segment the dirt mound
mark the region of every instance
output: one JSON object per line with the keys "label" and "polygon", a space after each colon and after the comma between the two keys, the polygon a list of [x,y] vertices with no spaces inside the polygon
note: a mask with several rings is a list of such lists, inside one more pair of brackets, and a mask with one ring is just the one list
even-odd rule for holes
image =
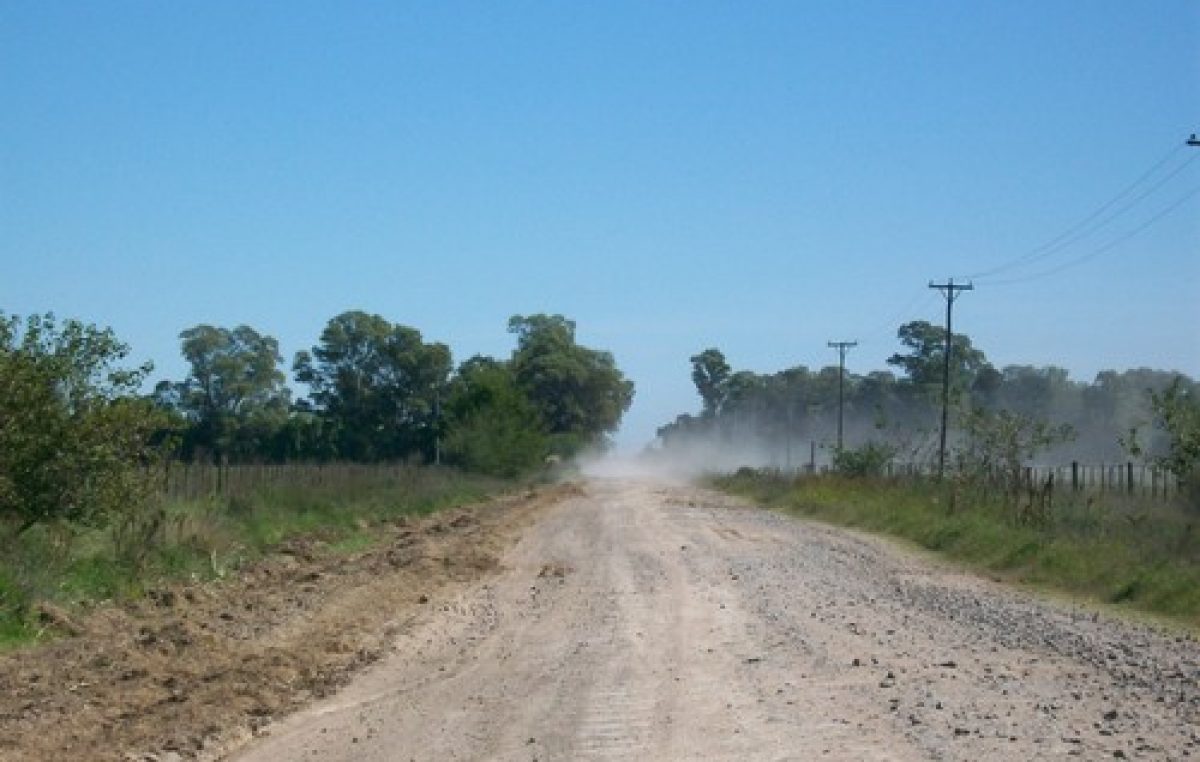
{"label": "dirt mound", "polygon": [[330,554],[318,539],[296,539],[270,557],[219,583],[179,585],[149,591],[145,598],[82,615],[48,607],[38,613],[46,625],[64,636],[47,646],[0,656],[0,758],[7,760],[150,760],[212,758],[254,734],[272,720],[339,688],[358,670],[380,658],[420,608],[494,568],[499,553],[540,508],[558,499],[557,488],[443,513],[418,521],[400,521],[377,528],[385,540],[373,549],[351,556]]}

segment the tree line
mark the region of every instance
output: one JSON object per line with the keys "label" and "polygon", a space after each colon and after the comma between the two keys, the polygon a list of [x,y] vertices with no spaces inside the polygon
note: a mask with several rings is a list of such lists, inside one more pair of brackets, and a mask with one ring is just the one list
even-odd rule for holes
{"label": "tree line", "polygon": [[[1018,451],[1040,451],[1055,461],[1112,462],[1133,458],[1166,462],[1187,441],[1195,449],[1200,384],[1181,373],[1147,369],[1101,371],[1091,383],[1072,380],[1065,369],[1053,366],[1010,365],[997,369],[967,335],[955,334],[950,360],[950,390],[954,408],[952,438],[967,453],[970,439],[1007,436]],[[683,414],[657,430],[663,448],[671,449],[706,440],[753,451],[767,464],[783,465],[791,448],[791,463],[807,462],[809,441],[819,443],[825,463],[834,457],[840,371],[836,365],[814,370],[802,365],[767,374],[732,369],[721,350],[711,347],[691,357],[692,377],[702,406],[699,414]],[[927,461],[936,454],[938,417],[946,347],[945,329],[923,320],[901,324],[896,335],[902,348],[885,360],[890,369],[844,375],[844,417],[846,450],[877,444],[883,452],[916,461]]]}
{"label": "tree line", "polygon": [[574,322],[560,315],[514,315],[507,324],[517,343],[509,358],[471,357],[455,366],[448,345],[426,340],[418,329],[352,309],[329,319],[314,346],[295,355],[290,368],[307,393],[298,396],[289,386],[277,340],[249,326],[196,325],[181,332],[179,341],[189,371],[182,379],[161,381],[147,394],[152,365],[128,366],[129,347],[109,329],[49,315],[16,316],[0,313],[0,518],[19,531],[49,518],[96,522],[122,505],[144,502],[151,487],[145,475],[165,459],[221,463],[348,462],[441,462],[505,478],[538,468],[550,456],[568,457],[588,447],[603,446],[632,402],[634,389],[609,352],[579,345]]}
{"label": "tree line", "polygon": [[447,344],[426,341],[417,328],[391,322],[379,315],[353,310],[329,319],[315,346],[296,354],[290,368],[309,393],[297,400],[287,385],[276,340],[244,325],[230,329],[202,324],[181,332],[182,353],[191,370],[181,381],[160,381],[152,395],[155,403],[174,417],[181,436],[179,454],[183,459],[229,462],[344,461],[356,462],[441,461],[501,475],[514,475],[552,455],[569,456],[583,448],[600,444],[617,427],[633,396],[633,386],[618,369],[611,353],[584,347],[576,342],[574,322],[560,315],[513,316],[507,325],[518,341],[509,359],[474,356],[455,367]]}

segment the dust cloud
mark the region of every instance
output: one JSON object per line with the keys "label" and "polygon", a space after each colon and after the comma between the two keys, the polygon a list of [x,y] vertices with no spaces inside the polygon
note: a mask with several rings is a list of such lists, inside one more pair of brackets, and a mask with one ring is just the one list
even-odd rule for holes
{"label": "dust cloud", "polygon": [[638,453],[590,452],[577,457],[573,465],[582,476],[593,478],[666,483],[680,485],[691,484],[707,476],[731,473],[743,467],[762,468],[766,467],[794,470],[811,468],[810,457],[815,453],[815,467],[820,468],[829,464],[827,447],[805,443],[803,448],[797,447],[794,460],[788,461],[784,452],[765,441],[749,438],[734,440],[713,436],[709,437],[690,437],[685,441],[677,440],[666,446],[659,440]]}

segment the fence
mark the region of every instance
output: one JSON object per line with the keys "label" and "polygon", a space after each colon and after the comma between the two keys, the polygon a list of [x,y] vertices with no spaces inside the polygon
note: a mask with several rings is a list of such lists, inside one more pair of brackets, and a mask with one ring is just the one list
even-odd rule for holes
{"label": "fence", "polygon": [[[1129,462],[1114,464],[1084,464],[1073,462],[1066,465],[1036,465],[1023,467],[1021,476],[1024,483],[1042,485],[1050,484],[1057,489],[1069,489],[1076,492],[1111,493],[1124,493],[1137,496],[1166,499],[1175,496],[1180,490],[1180,480],[1171,472],[1163,468]],[[936,466],[931,464],[889,463],[886,469],[887,476],[928,476],[936,474]]]}
{"label": "fence", "polygon": [[162,492],[169,499],[189,500],[210,497],[230,497],[243,496],[260,489],[274,487],[309,488],[345,485],[366,480],[412,480],[418,477],[415,466],[400,464],[345,464],[222,465],[171,463],[165,467]]}
{"label": "fence", "polygon": [[1168,470],[1157,467],[1132,463],[1091,465],[1074,462],[1066,466],[1031,466],[1026,468],[1026,480],[1043,484],[1052,479],[1055,484],[1063,488],[1070,487],[1073,491],[1116,492],[1166,499],[1178,493],[1180,488],[1178,478]]}

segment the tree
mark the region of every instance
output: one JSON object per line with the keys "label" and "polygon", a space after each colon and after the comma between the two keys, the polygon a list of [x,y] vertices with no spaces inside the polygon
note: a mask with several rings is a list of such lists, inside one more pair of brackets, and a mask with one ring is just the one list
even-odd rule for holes
{"label": "tree", "polygon": [[31,316],[24,320],[0,313],[0,518],[14,525],[17,534],[40,522],[58,519],[101,525],[115,515],[136,510],[149,499],[153,486],[148,466],[160,458],[153,442],[167,424],[167,415],[136,394],[152,366],[126,367],[121,364],[130,351],[111,331],[69,319],[59,326],[53,315]]}
{"label": "tree", "polygon": [[687,443],[691,438],[699,436],[708,431],[707,422],[690,414],[679,414],[674,421],[663,425],[656,429],[656,435],[663,448],[669,448]]}
{"label": "tree", "polygon": [[832,458],[832,464],[835,470],[843,475],[857,478],[882,476],[889,464],[899,451],[896,445],[884,442],[869,441],[856,448],[843,448],[835,451]]}
{"label": "tree", "polygon": [[392,324],[381,316],[350,310],[330,319],[321,335],[319,344],[309,352],[298,352],[293,368],[298,379],[309,386],[312,405],[333,427],[340,457],[361,461],[375,461],[419,455],[432,460],[434,444],[436,400],[451,371],[450,349],[442,343],[425,343],[418,329]]}
{"label": "tree", "polygon": [[722,404],[724,433],[728,434],[743,435],[757,431],[763,409],[763,393],[766,388],[766,378],[751,371],[738,371],[731,374],[724,386],[725,394]]}
{"label": "tree", "polygon": [[[902,325],[898,330],[898,337],[908,351],[891,355],[887,362],[903,371],[910,383],[920,389],[940,388],[943,379],[946,338],[945,329],[925,321],[912,321]],[[983,352],[972,347],[970,338],[963,334],[954,334],[950,368],[950,388],[953,393],[960,393],[972,388],[981,371],[990,367]]]}
{"label": "tree", "polygon": [[618,369],[611,353],[587,348],[575,343],[575,323],[559,315],[513,316],[509,322],[509,331],[517,335],[518,342],[511,359],[511,365],[517,384],[537,410],[560,455],[571,455],[586,446],[599,443],[619,425],[621,418],[632,402],[635,387]]}
{"label": "tree", "polygon": [[1200,508],[1200,400],[1197,396],[1197,385],[1188,385],[1182,377],[1177,377],[1163,392],[1151,392],[1151,403],[1154,413],[1156,426],[1169,436],[1169,448],[1167,454],[1157,459],[1158,464],[1172,472],[1185,486],[1194,507]]}
{"label": "tree", "polygon": [[1098,372],[1093,383],[1082,390],[1080,418],[1083,439],[1087,445],[1098,450],[1094,458],[1101,461],[1133,453],[1126,453],[1116,446],[1119,440],[1133,445],[1137,455],[1155,461],[1166,456],[1171,450],[1170,434],[1160,425],[1147,426],[1158,417],[1153,407],[1153,395],[1163,393],[1179,378],[1185,391],[1196,388],[1195,382],[1176,373],[1139,368],[1118,372],[1109,370]]}
{"label": "tree", "polygon": [[548,441],[537,410],[518,387],[510,365],[477,355],[463,363],[449,386],[447,398],[443,407],[445,422],[445,450],[449,461],[468,469],[503,477],[514,477],[531,470],[541,464],[548,453]]}
{"label": "tree", "polygon": [[276,340],[244,325],[229,329],[207,325],[198,325],[181,332],[182,353],[190,366],[190,373],[182,383],[161,382],[156,389],[158,399],[181,411],[192,425],[185,439],[185,452],[191,454],[201,450],[210,451],[218,461],[227,456],[243,459],[264,455],[270,448],[270,441],[286,421],[290,400]]}
{"label": "tree", "polygon": [[721,351],[715,348],[709,348],[689,358],[693,366],[692,379],[702,400],[702,415],[707,418],[713,418],[719,413],[727,392],[727,386],[732,370]]}
{"label": "tree", "polygon": [[1075,437],[1074,429],[1068,424],[1053,424],[1008,410],[993,412],[978,407],[966,412],[960,420],[965,439],[957,452],[960,475],[977,482],[996,487],[1013,499],[1018,498],[1022,486],[1027,486],[1022,478],[1022,467],[1037,454],[1059,443],[1069,441]]}
{"label": "tree", "polygon": [[[964,334],[955,334],[951,370],[951,391],[956,411],[1007,412],[1030,422],[1045,421],[1046,426],[1069,424],[1078,435],[1068,440],[1057,436],[1037,453],[1051,462],[1081,461],[1101,464],[1123,457],[1122,441],[1129,452],[1152,463],[1165,464],[1173,452],[1173,437],[1165,426],[1162,405],[1156,413],[1149,392],[1163,397],[1178,374],[1143,368],[1100,372],[1091,384],[1073,381],[1063,367],[1010,365],[998,371]],[[770,374],[731,370],[719,350],[709,349],[690,357],[692,378],[704,404],[699,416],[681,416],[657,431],[664,447],[684,447],[710,440],[725,447],[733,441],[762,458],[779,463],[794,463],[794,445],[828,438],[836,423],[839,370],[835,365],[813,371],[801,365]],[[924,460],[938,443],[937,430],[930,425],[941,390],[945,344],[944,329],[923,321],[912,321],[898,329],[904,348],[887,360],[903,377],[889,370],[846,376],[845,421],[849,442],[875,441],[904,453],[904,459]],[[1200,385],[1184,376],[1174,399],[1200,397]],[[951,429],[953,438],[966,438],[968,421]],[[1200,485],[1200,474],[1190,478]]]}
{"label": "tree", "polygon": [[998,381],[986,396],[986,401],[991,407],[1017,410],[1037,418],[1064,417],[1082,407],[1081,396],[1071,381],[1066,370],[1055,366],[1037,367],[1025,365],[1008,365],[998,373]]}

